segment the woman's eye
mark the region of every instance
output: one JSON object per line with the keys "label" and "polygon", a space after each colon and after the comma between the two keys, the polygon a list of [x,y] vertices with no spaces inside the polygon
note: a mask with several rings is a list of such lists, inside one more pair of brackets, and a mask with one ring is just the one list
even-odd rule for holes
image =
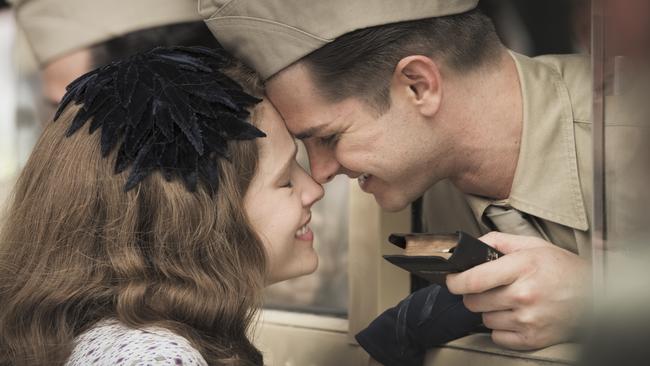
{"label": "woman's eye", "polygon": [[281,186],[281,188],[292,188],[293,186],[292,182],[290,181],[287,182],[287,183]]}

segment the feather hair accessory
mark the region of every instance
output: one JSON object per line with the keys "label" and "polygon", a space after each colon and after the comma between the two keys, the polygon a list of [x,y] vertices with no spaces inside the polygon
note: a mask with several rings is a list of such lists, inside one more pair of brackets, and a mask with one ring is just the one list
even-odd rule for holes
{"label": "feather hair accessory", "polygon": [[200,180],[213,192],[217,191],[219,175],[217,158],[229,159],[228,140],[249,140],[267,136],[247,121],[250,115],[248,109],[261,101],[243,91],[241,86],[220,71],[231,62],[224,50],[199,47],[171,47],[153,49],[110,64],[83,75],[70,84],[54,117],[55,122],[71,102],[82,105],[66,132],[68,138],[90,121],[89,134],[101,128],[101,155],[106,158],[114,148],[119,148],[114,170],[117,175],[132,166],[124,191],[130,190],[155,170],[160,170],[167,181],[180,176],[188,190],[195,191]]}

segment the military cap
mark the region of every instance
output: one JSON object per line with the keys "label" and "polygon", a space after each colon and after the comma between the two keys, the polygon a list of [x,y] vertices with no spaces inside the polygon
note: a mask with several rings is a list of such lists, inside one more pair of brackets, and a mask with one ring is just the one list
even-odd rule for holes
{"label": "military cap", "polygon": [[195,0],[54,0],[9,0],[14,4],[18,24],[24,31],[38,61],[41,66],[59,57],[76,50],[134,31],[163,25],[200,20]]}
{"label": "military cap", "polygon": [[386,24],[457,14],[471,10],[477,6],[478,0],[199,0],[199,11],[210,29],[221,44],[267,79],[298,60],[340,36],[355,30]]}

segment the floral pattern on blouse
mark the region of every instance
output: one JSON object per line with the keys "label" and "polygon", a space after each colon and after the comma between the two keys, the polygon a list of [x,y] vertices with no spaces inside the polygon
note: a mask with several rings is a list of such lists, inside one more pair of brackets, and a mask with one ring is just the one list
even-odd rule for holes
{"label": "floral pattern on blouse", "polygon": [[209,366],[198,351],[190,345],[188,340],[166,329],[159,327],[147,327],[139,329],[130,328],[114,319],[102,321],[75,339],[75,346],[72,353],[65,366],[184,366]]}

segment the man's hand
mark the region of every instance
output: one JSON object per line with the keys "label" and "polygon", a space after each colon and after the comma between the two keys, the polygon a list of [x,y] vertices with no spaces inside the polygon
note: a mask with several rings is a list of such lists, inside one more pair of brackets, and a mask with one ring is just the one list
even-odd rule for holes
{"label": "man's hand", "polygon": [[451,293],[464,295],[463,302],[470,311],[483,313],[483,321],[485,326],[493,330],[492,338],[495,343],[511,349],[524,350],[536,349],[567,341],[575,329],[584,305],[584,300],[590,288],[590,272],[588,263],[576,255],[539,238],[513,235],[495,232],[491,232],[480,239],[506,255],[497,260],[485,263],[461,273],[448,275],[446,283]]}

